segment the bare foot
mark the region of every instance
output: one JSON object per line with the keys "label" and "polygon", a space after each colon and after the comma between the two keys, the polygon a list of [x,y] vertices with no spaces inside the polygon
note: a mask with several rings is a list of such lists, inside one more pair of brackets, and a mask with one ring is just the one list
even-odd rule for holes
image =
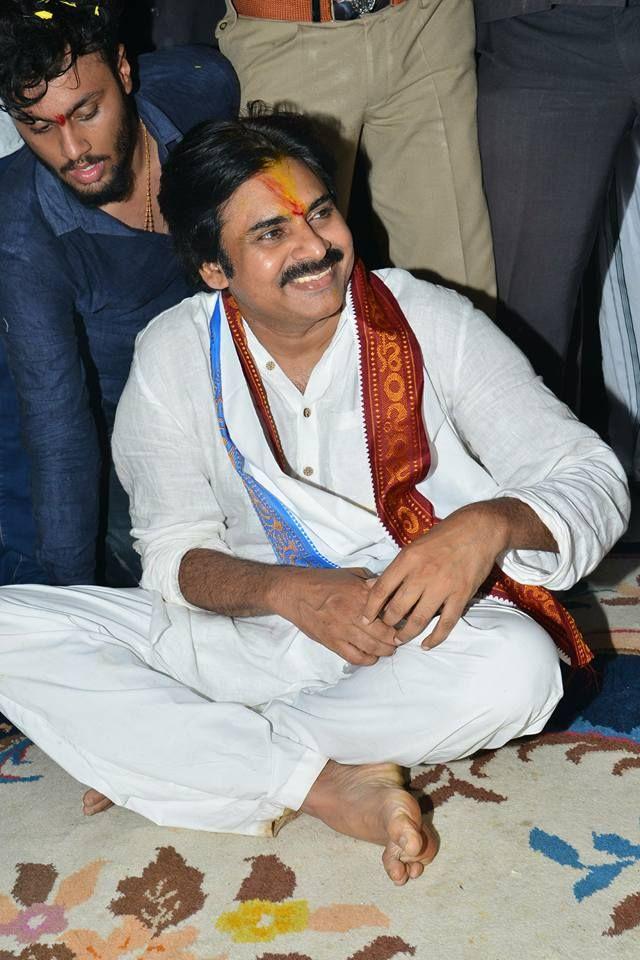
{"label": "bare foot", "polygon": [[388,875],[398,886],[423,874],[424,866],[432,861],[438,850],[437,836],[431,827],[424,825],[418,803],[404,788],[401,768],[392,763],[357,766],[342,765],[330,760],[308,793],[301,810],[321,820],[338,832],[385,846],[382,861]]}
{"label": "bare foot", "polygon": [[104,795],[93,789],[88,789],[83,796],[83,814],[87,816],[91,816],[104,811],[114,804]]}

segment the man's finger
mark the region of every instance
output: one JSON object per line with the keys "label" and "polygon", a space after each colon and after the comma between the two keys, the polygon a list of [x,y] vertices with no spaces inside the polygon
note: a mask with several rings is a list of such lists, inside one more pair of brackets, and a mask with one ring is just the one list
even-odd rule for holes
{"label": "man's finger", "polygon": [[353,665],[361,666],[374,665],[379,658],[363,651],[349,642],[344,642],[336,652],[346,660]]}
{"label": "man's finger", "polygon": [[381,618],[384,623],[390,625],[395,625],[399,623],[403,620],[408,619],[423,595],[424,589],[424,584],[410,580],[405,580],[392,596],[385,608]]}
{"label": "man's finger", "polygon": [[423,597],[413,609],[407,617],[405,622],[398,631],[398,636],[401,642],[405,643],[415,638],[425,631],[433,619],[438,615],[438,611],[442,604],[442,598],[434,601]]}
{"label": "man's finger", "polygon": [[[389,629],[379,621],[361,629],[357,627],[349,630],[345,637],[345,641],[358,648],[363,652],[377,657],[384,656],[390,656],[395,652],[397,645],[393,642],[388,642],[384,639],[379,639],[375,634],[376,629],[382,628],[383,633],[383,637],[387,638],[387,632]],[[395,637],[395,632],[391,630],[391,637]]]}
{"label": "man's finger", "polygon": [[364,619],[370,622],[374,620],[378,617],[380,612],[403,580],[403,573],[398,570],[395,559],[381,576],[377,578],[374,584],[371,588],[363,613]]}
{"label": "man's finger", "polygon": [[361,632],[387,646],[393,647],[397,646],[397,631],[394,626],[387,625],[379,618],[368,624],[363,618],[361,623],[357,625]]}
{"label": "man's finger", "polygon": [[434,629],[426,636],[422,642],[422,647],[428,649],[432,649],[446,639],[460,619],[464,612],[467,601],[458,597],[450,597],[443,606],[438,622]]}

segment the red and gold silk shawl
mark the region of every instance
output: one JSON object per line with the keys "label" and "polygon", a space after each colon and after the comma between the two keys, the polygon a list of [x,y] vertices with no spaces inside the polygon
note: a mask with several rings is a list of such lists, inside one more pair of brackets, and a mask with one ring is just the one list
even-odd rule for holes
{"label": "red and gold silk shawl", "polygon": [[[401,547],[428,533],[439,520],[431,503],[416,487],[427,475],[431,460],[422,411],[423,378],[423,358],[420,346],[395,297],[379,278],[367,272],[361,262],[356,262],[351,281],[360,351],[364,423],[378,516],[394,542]],[[537,621],[550,635],[574,666],[581,667],[589,663],[592,656],[572,616],[550,592],[542,587],[522,584],[512,579],[495,566],[480,592],[510,601]],[[286,461],[264,387],[247,345],[239,309],[232,296],[226,291],[223,298],[227,318],[241,364],[264,428],[280,467],[288,473]]]}

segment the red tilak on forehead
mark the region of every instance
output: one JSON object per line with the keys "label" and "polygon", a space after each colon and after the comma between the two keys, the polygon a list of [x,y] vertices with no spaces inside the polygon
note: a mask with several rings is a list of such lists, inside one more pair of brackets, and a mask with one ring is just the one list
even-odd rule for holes
{"label": "red tilak on forehead", "polygon": [[307,209],[298,199],[294,193],[295,186],[291,177],[283,174],[278,167],[273,175],[267,174],[262,174],[261,179],[265,184],[278,198],[293,215],[298,216],[305,217],[307,213]]}
{"label": "red tilak on forehead", "polygon": [[54,118],[55,122],[60,126],[65,126],[66,123],[66,119],[64,115],[55,115]]}

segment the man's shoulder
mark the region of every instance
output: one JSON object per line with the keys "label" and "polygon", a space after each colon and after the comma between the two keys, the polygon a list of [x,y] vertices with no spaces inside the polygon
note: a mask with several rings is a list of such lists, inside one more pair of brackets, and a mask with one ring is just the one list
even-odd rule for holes
{"label": "man's shoulder", "polygon": [[39,232],[44,231],[48,234],[46,222],[38,199],[35,182],[37,161],[34,155],[25,147],[16,153],[3,171],[0,177],[0,205],[2,212],[0,219],[0,247],[5,250],[20,251],[27,242],[31,248],[37,241]]}
{"label": "man's shoulder", "polygon": [[443,329],[453,326],[458,327],[473,311],[473,306],[468,299],[455,291],[434,283],[416,278],[406,270],[395,268],[380,269],[374,272],[391,291],[412,327],[418,324],[421,328],[425,325]]}
{"label": "man's shoulder", "polygon": [[159,314],[142,329],[136,339],[135,354],[137,361],[145,365],[159,363],[165,368],[181,366],[183,359],[187,359],[194,344],[208,335],[208,323],[212,312],[215,295],[207,292],[200,292],[183,300]]}
{"label": "man's shoulder", "polygon": [[239,104],[239,85],[231,64],[215,48],[204,45],[190,45],[144,54],[139,58],[140,94],[165,113],[178,129],[184,134],[197,123],[209,119],[231,119],[237,115]]}
{"label": "man's shoulder", "polygon": [[437,389],[444,391],[467,348],[468,343],[478,338],[484,341],[493,343],[496,336],[502,336],[492,322],[482,313],[474,308],[470,300],[454,290],[416,278],[406,271],[397,269],[375,271],[395,297],[421,348],[425,368]]}

